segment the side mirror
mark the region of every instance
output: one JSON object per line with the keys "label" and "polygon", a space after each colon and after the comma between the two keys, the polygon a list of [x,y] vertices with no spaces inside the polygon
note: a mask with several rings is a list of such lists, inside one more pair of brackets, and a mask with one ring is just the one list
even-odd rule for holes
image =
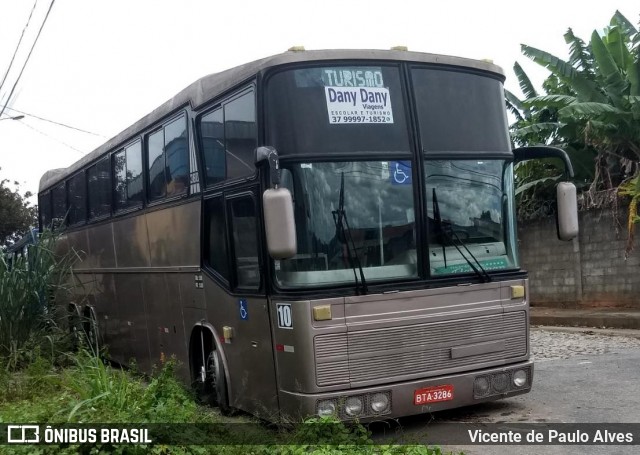
{"label": "side mirror", "polygon": [[255,162],[257,166],[268,162],[271,185],[275,188],[267,189],[263,194],[263,206],[267,246],[270,256],[275,259],[285,259],[295,256],[297,252],[296,230],[292,196],[289,190],[285,188],[279,188],[280,178],[279,160],[277,150],[269,146],[262,146],[255,149]]}
{"label": "side mirror", "polygon": [[289,190],[285,188],[277,188],[275,189],[267,189],[263,194],[263,205],[267,245],[269,253],[274,259],[285,259],[294,256],[297,252],[297,248],[296,231],[292,197]]}
{"label": "side mirror", "polygon": [[579,231],[576,188],[573,183],[565,182],[560,182],[557,186],[556,192],[557,194],[557,224],[558,238],[561,240],[571,240],[577,236]]}
{"label": "side mirror", "polygon": [[[577,207],[577,193],[575,185],[569,182],[560,182],[557,186],[556,190],[557,204],[557,232],[559,240],[571,240],[578,235],[579,229]],[[564,150],[555,147],[545,146],[533,146],[531,147],[523,147],[513,150],[515,163],[528,160],[548,158],[558,158],[563,161],[565,166],[564,175],[573,178],[574,174],[572,165],[568,155]]]}

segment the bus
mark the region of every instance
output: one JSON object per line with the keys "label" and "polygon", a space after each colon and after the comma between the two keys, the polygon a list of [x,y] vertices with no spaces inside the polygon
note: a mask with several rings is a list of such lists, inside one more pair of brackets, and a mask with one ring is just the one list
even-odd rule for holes
{"label": "bus", "polygon": [[[88,316],[112,360],[125,364],[133,358],[143,372],[173,356],[182,364],[179,373],[206,400],[226,412],[237,408],[271,421],[298,421],[306,417],[333,415],[344,420],[368,421],[438,411],[526,393],[532,388],[534,368],[530,359],[527,275],[519,263],[514,198],[514,162],[563,154],[544,146],[513,151],[508,133],[501,68],[489,62],[401,50],[291,50],[200,79],[70,167],[46,172],[39,187],[39,226],[65,229],[58,246],[62,252],[71,248],[82,254],[73,274],[81,285],[68,303],[70,313]],[[569,240],[577,234],[575,187],[565,181],[557,186],[559,237]]]}

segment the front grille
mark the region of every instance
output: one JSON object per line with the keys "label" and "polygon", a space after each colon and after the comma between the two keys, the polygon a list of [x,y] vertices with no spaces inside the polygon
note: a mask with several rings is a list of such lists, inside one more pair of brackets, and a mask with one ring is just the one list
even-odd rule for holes
{"label": "front grille", "polygon": [[[527,349],[526,312],[516,312],[488,316],[381,329],[318,336],[315,340],[316,368],[317,385],[331,385],[348,382],[382,381],[389,382],[417,377],[427,377],[470,366],[496,364],[506,359],[525,356]],[[495,340],[504,342],[504,350],[477,354],[453,359],[451,355],[451,347],[468,346]]]}

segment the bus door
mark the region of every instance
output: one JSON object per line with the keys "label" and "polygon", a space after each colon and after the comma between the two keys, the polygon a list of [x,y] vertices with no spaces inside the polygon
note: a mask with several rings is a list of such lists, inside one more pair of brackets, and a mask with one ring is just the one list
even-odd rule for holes
{"label": "bus door", "polygon": [[[205,265],[213,268],[228,285],[228,290],[220,286],[205,284],[208,314],[220,337],[228,371],[230,382],[227,386],[230,405],[260,416],[271,418],[277,413],[278,406],[268,307],[261,264],[257,196],[257,190],[226,193],[223,201],[222,195],[206,200],[205,239],[209,251],[205,253]],[[226,262],[222,256],[227,256]]]}

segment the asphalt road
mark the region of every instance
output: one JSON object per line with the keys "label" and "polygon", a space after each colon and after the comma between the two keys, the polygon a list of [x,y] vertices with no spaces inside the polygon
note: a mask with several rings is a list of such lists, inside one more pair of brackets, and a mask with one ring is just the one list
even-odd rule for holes
{"label": "asphalt road", "polygon": [[[445,430],[451,422],[475,423],[500,423],[503,428],[508,428],[509,424],[530,423],[640,423],[640,339],[601,335],[592,331],[581,333],[567,333],[532,330],[531,343],[535,366],[533,390],[529,394],[461,409],[401,419],[396,423],[373,426],[374,439],[403,440],[420,440],[420,435],[427,431],[433,434]],[[538,446],[514,445],[507,446],[483,445],[449,447],[445,445],[446,450],[463,451],[467,454],[599,454],[640,453],[640,445],[630,446],[612,445]]]}

